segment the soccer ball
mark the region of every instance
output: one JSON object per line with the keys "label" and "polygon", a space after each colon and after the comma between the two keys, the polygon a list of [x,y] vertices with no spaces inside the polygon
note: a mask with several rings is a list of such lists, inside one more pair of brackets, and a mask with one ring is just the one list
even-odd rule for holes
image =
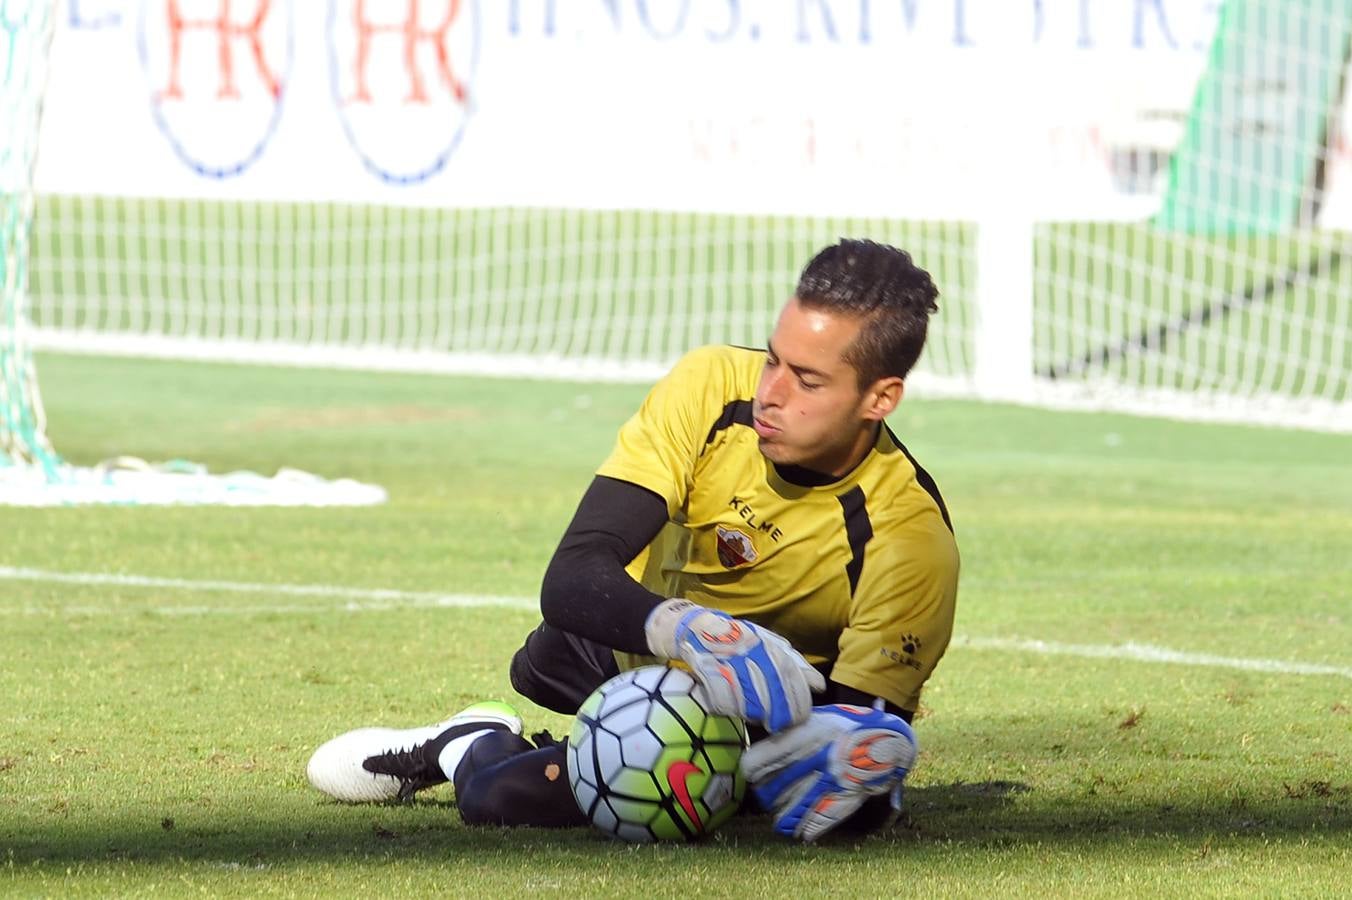
{"label": "soccer ball", "polygon": [[747,789],[737,764],[747,743],[746,725],[737,719],[708,712],[704,691],[688,672],[664,666],[649,666],[627,671],[607,681],[581,705],[567,743],[567,763],[571,788],[582,812],[603,832],[626,841],[691,840],[712,831],[735,813]]}

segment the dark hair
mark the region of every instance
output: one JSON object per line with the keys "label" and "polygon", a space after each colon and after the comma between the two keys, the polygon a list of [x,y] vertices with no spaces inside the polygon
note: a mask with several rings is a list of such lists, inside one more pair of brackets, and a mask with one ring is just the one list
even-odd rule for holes
{"label": "dark hair", "polygon": [[862,319],[859,335],[845,351],[845,359],[855,368],[861,391],[882,377],[905,377],[917,361],[925,342],[929,315],[939,310],[935,299],[940,295],[928,272],[914,264],[909,254],[895,247],[866,240],[844,240],[819,252],[803,269],[794,295],[805,308],[824,310]]}

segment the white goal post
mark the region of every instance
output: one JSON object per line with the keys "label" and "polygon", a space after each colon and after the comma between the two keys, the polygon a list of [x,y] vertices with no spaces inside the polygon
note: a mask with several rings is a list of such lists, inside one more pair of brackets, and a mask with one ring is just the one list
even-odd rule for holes
{"label": "white goal post", "polygon": [[760,343],[807,257],[841,235],[871,237],[904,247],[936,275],[942,302],[913,392],[1352,432],[1352,114],[1348,88],[1352,14],[1344,0],[1128,0],[877,4],[824,0],[759,9],[731,2],[503,3],[156,0],[137,13],[59,22],[39,161],[30,276],[38,346],[88,352],[399,370],[649,380],[689,347],[708,342]]}

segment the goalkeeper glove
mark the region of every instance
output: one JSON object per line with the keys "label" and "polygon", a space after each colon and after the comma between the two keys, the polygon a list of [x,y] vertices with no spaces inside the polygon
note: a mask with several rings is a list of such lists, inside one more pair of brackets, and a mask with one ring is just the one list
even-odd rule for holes
{"label": "goalkeeper glove", "polygon": [[825,690],[825,679],[784,638],[765,628],[680,598],[660,603],[646,619],[645,634],[650,650],[658,656],[683,662],[705,690],[713,712],[758,722],[772,733],[806,720],[811,710],[811,692]]}
{"label": "goalkeeper glove", "polygon": [[740,766],[762,806],[774,812],[776,832],[811,842],[840,824],[870,797],[893,791],[894,807],[899,805],[901,784],[914,762],[918,746],[910,726],[898,716],[882,711],[847,705],[816,706],[807,722],[755,743],[743,754]]}

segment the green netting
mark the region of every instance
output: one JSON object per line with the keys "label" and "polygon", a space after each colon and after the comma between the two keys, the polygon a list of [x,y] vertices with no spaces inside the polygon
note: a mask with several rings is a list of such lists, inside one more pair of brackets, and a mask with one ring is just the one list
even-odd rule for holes
{"label": "green netting", "polygon": [[32,179],[48,50],[53,29],[56,4],[45,0],[0,0],[0,246],[4,250],[0,257],[0,469],[24,465],[38,466],[54,478],[59,460],[44,435],[44,417],[31,353],[26,343],[28,284],[28,244],[33,208]]}

